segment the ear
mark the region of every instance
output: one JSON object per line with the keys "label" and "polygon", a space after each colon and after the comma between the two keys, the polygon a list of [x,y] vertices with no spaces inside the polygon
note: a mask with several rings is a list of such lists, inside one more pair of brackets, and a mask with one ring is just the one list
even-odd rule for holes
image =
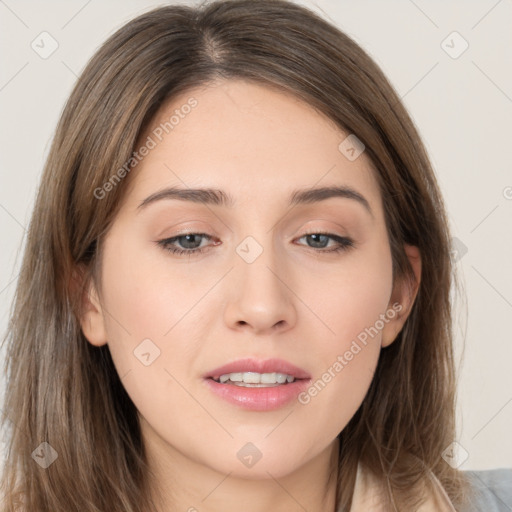
{"label": "ear", "polygon": [[419,285],[421,280],[421,257],[418,247],[405,244],[404,249],[408,258],[414,273],[414,280],[405,278],[399,279],[395,282],[388,307],[388,311],[396,311],[394,318],[389,315],[390,320],[385,325],[382,332],[382,347],[387,347],[394,341],[401,330],[412,308],[419,289]]}
{"label": "ear", "polygon": [[76,293],[79,294],[80,308],[79,306],[80,315],[79,319],[83,333],[87,340],[93,345],[98,347],[107,343],[107,338],[104,320],[104,314],[96,287],[91,277],[86,277],[86,273],[83,267],[79,267],[73,273],[73,280]]}

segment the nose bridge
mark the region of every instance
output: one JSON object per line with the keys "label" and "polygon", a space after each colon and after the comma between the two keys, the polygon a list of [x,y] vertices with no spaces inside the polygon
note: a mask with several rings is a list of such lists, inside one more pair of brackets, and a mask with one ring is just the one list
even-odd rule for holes
{"label": "nose bridge", "polygon": [[236,281],[231,300],[226,309],[226,322],[233,327],[244,325],[257,331],[264,331],[268,329],[275,329],[276,326],[289,327],[295,323],[296,315],[293,295],[287,282],[290,278],[289,273],[283,270],[286,263],[279,256],[279,249],[273,242],[273,236],[271,231],[266,233],[262,232],[254,236],[250,235],[244,238],[236,247],[237,259],[233,276]]}
{"label": "nose bridge", "polygon": [[279,276],[280,261],[278,261],[277,250],[271,236],[266,234],[262,241],[262,235],[258,236],[262,243],[252,236],[246,237],[237,247],[236,251],[241,260],[236,263],[246,287],[252,288],[253,293],[261,292],[265,294],[274,293],[278,292],[283,283]]}
{"label": "nose bridge", "polygon": [[251,295],[254,301],[259,297],[266,297],[267,302],[279,294],[283,300],[285,293],[283,287],[283,276],[279,276],[280,273],[281,263],[277,254],[278,250],[270,233],[259,234],[257,239],[251,235],[246,237],[236,248],[239,259],[237,266],[246,290],[251,292]]}

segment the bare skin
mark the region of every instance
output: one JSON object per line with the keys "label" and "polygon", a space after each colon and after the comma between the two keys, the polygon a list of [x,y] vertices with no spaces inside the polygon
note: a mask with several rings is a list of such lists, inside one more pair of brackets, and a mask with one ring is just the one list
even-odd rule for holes
{"label": "bare skin", "polygon": [[[262,510],[326,512],[335,510],[335,478],[329,480],[330,471],[336,472],[338,436],[361,404],[372,380],[381,348],[393,343],[414,301],[422,269],[417,248],[405,247],[416,274],[416,283],[392,282],[392,262],[380,193],[371,163],[365,153],[351,162],[337,147],[347,136],[322,115],[290,95],[262,86],[238,80],[222,81],[184,93],[162,108],[141,142],[193,96],[198,103],[143,159],[133,172],[120,210],[104,242],[101,284],[97,289],[92,282],[81,327],[90,343],[99,346],[107,343],[125,388],[139,411],[142,430],[154,476],[152,486],[163,490],[159,503],[162,512],[187,511],[257,512]],[[213,394],[205,384],[204,373],[239,358],[281,358],[309,372],[312,384],[320,378],[329,381],[320,391],[270,411],[245,410]],[[172,185],[183,189],[209,187],[221,189],[235,199],[232,207],[165,198],[138,207],[149,196]],[[289,207],[289,197],[293,190],[346,185],[365,198],[372,212],[353,198],[337,197]],[[190,233],[209,235],[194,240],[205,252],[189,256],[173,254],[157,241]],[[363,330],[374,325],[384,314],[384,326],[349,361],[344,355]],[[147,338],[161,353],[148,367],[134,356],[134,350]],[[248,443],[255,444],[262,458],[249,468],[236,454]],[[341,245],[335,238],[305,236],[314,232],[352,239],[353,245],[338,252],[327,252]],[[236,250],[241,245],[250,251],[263,250],[250,264]],[[190,251],[193,237],[172,242],[175,248]],[[342,370],[333,369],[339,355],[345,358]],[[330,369],[331,378],[321,377]]]}

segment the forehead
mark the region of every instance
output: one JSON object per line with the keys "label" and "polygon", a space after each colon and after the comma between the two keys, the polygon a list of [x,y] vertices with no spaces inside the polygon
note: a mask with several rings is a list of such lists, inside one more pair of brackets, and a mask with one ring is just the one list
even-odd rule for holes
{"label": "forehead", "polygon": [[183,188],[210,187],[226,190],[238,205],[254,201],[279,202],[285,195],[288,200],[291,191],[303,188],[343,185],[362,192],[375,209],[380,210],[380,193],[371,162],[364,152],[354,160],[348,159],[343,150],[343,143],[349,134],[343,131],[324,115],[291,94],[263,85],[241,80],[220,80],[183,92],[162,106],[140,139],[137,147],[152,146],[141,160],[134,174],[132,191],[137,199],[155,192],[161,187],[178,186]]}

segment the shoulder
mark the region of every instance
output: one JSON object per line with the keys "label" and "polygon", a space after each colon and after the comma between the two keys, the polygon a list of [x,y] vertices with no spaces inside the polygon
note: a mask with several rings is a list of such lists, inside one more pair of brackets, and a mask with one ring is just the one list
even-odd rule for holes
{"label": "shoulder", "polygon": [[459,512],[510,512],[512,509],[512,468],[500,468],[502,469],[484,470],[479,471],[475,470],[463,472],[470,482],[472,495],[469,498],[469,505]]}

